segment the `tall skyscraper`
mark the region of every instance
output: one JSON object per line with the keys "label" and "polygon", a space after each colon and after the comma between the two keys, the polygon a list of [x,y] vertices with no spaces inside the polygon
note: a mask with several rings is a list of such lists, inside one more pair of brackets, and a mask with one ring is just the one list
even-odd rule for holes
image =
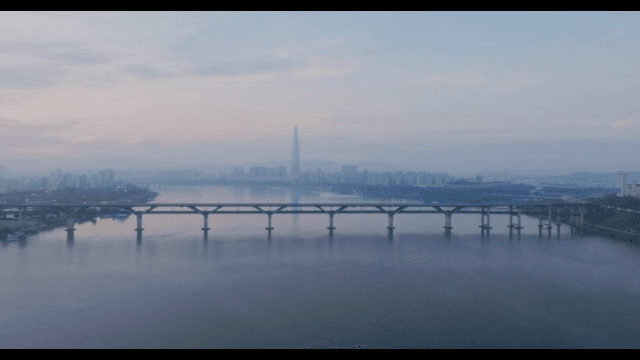
{"label": "tall skyscraper", "polygon": [[619,172],[617,175],[616,183],[616,187],[620,189],[620,193],[618,193],[618,196],[623,196],[625,195],[626,185],[626,174],[623,172]]}
{"label": "tall skyscraper", "polygon": [[300,156],[299,152],[298,133],[298,128],[296,124],[294,127],[293,143],[292,152],[292,158],[291,173],[293,178],[297,178],[300,174]]}

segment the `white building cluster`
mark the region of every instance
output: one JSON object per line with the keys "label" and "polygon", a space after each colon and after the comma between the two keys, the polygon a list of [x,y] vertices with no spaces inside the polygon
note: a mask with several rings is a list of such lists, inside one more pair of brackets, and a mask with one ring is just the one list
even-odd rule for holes
{"label": "white building cluster", "polygon": [[616,188],[619,189],[618,196],[630,196],[640,198],[640,184],[637,183],[629,184],[626,183],[627,177],[625,172],[618,172],[616,179]]}

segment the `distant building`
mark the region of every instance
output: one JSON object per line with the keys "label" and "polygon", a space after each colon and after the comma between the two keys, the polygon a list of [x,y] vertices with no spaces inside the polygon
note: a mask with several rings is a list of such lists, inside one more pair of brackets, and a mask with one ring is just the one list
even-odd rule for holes
{"label": "distant building", "polygon": [[482,179],[483,180],[481,175],[477,175],[476,178],[476,182],[478,183],[482,183]]}
{"label": "distant building", "polygon": [[63,176],[61,186],[64,187],[74,187],[75,185],[75,180],[72,174],[71,173],[67,173]]}
{"label": "distant building", "polygon": [[626,189],[626,195],[635,197],[640,198],[640,184],[635,183],[633,184],[629,184]]}
{"label": "distant building", "polygon": [[299,152],[298,133],[298,128],[296,124],[294,127],[293,143],[292,150],[292,157],[291,174],[293,178],[298,178],[300,174],[300,156]]}
{"label": "distant building", "polygon": [[89,183],[91,187],[96,187],[99,185],[100,177],[98,174],[91,174],[90,176]]}
{"label": "distant building", "polygon": [[250,167],[249,174],[253,177],[263,177],[267,176],[267,168],[265,167]]}
{"label": "distant building", "polygon": [[356,173],[357,171],[357,166],[350,165],[346,165],[342,167],[342,172],[345,173]]}
{"label": "distant building", "polygon": [[244,175],[244,168],[239,166],[235,166],[233,169],[233,174],[236,175]]}
{"label": "distant building", "polygon": [[42,177],[41,180],[41,186],[43,191],[49,190],[50,188],[50,180],[48,178],[44,177]]}
{"label": "distant building", "polygon": [[625,173],[621,171],[617,174],[616,183],[616,188],[620,189],[620,191],[617,196],[623,196],[625,195],[626,185],[626,173]]}
{"label": "distant building", "polygon": [[89,187],[89,182],[87,176],[84,174],[82,174],[79,179],[79,187],[81,188],[85,188]]}

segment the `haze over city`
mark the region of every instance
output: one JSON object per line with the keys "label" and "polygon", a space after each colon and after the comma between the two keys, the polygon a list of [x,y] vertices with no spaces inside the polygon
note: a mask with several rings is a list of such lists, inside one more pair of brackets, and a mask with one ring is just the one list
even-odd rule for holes
{"label": "haze over city", "polygon": [[1,348],[640,348],[640,129],[640,12],[0,12],[0,329]]}
{"label": "haze over city", "polygon": [[640,171],[637,156],[639,152],[640,88],[638,13],[419,12],[385,13],[162,13],[6,13],[0,13],[0,123],[2,142],[0,159],[10,170],[47,173],[59,167],[64,169],[111,168],[213,168],[271,163],[290,164],[292,125],[299,124],[301,161],[318,160],[349,164],[374,162],[410,170],[457,173],[505,172],[530,175],[567,174],[578,171],[605,172]]}

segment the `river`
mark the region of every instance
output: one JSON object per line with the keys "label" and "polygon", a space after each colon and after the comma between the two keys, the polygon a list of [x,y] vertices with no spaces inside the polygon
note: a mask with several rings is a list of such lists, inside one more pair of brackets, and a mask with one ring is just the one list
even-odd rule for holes
{"label": "river", "polygon": [[[136,217],[120,220],[100,219],[95,223],[78,225],[72,242],[62,228],[34,235],[21,242],[0,243],[0,348],[14,348],[416,348],[636,348],[640,346],[640,246],[632,242],[595,236],[572,236],[565,225],[559,235],[538,237],[537,220],[524,216],[521,236],[509,236],[507,215],[492,215],[490,236],[481,236],[479,214],[453,214],[451,236],[444,236],[444,215],[396,215],[394,237],[388,238],[386,215],[346,215],[335,216],[333,236],[329,236],[327,215],[274,215],[272,237],[267,236],[265,215],[210,215],[208,236],[204,239],[200,215],[145,215],[143,237],[136,237]],[[209,186],[186,186],[160,190],[155,202],[365,202],[357,197],[323,193],[299,193],[286,189]]]}

